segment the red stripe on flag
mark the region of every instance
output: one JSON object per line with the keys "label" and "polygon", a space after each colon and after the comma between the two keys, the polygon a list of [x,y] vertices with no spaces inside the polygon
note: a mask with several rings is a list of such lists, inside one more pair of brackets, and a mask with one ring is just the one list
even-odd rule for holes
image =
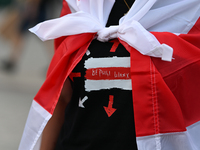
{"label": "red stripe on flag", "polygon": [[[174,51],[173,56],[175,59],[171,62],[165,62],[155,58],[152,58],[153,62],[158,70],[161,74],[165,82],[168,86],[176,98],[182,111],[182,115],[183,115],[186,126],[189,126],[199,121],[200,121],[200,115],[199,111],[200,105],[199,97],[200,81],[200,52],[200,30],[195,30],[200,28],[200,23],[199,26],[191,29],[191,31],[199,31],[194,34],[182,34],[178,36],[170,33],[163,33],[161,34],[157,33],[153,33],[159,41],[160,43],[164,43],[169,45],[169,46],[173,47]],[[198,23],[194,24],[198,26]]]}
{"label": "red stripe on flag", "polygon": [[121,79],[126,80],[130,79],[130,68],[120,67],[109,67],[107,68],[92,68],[87,70],[86,73],[85,77],[86,79],[95,80],[117,80]]}
{"label": "red stripe on flag", "polygon": [[188,33],[189,34],[195,34],[200,33],[200,18],[199,18],[193,27]]}
{"label": "red stripe on flag", "polygon": [[[129,46],[126,42],[120,41],[131,53],[131,75],[132,83],[133,99],[134,115],[135,119],[136,137],[144,136],[161,133],[178,132],[186,131],[185,124],[183,117],[181,109],[176,99],[171,91],[164,81],[161,75],[158,71],[154,64],[149,56],[142,55],[137,51]],[[162,62],[159,58],[159,63]],[[169,39],[166,36],[165,39]]]}
{"label": "red stripe on flag", "polygon": [[61,16],[67,15],[67,14],[71,13],[71,11],[69,7],[67,2],[64,0],[63,1],[63,7],[61,11]]}
{"label": "red stripe on flag", "polygon": [[[69,7],[67,2],[64,0],[63,1],[63,5],[60,16],[63,16],[71,13],[71,11]],[[54,49],[56,50],[59,46],[64,40],[66,37],[64,36],[59,38],[58,38],[54,40]]]}
{"label": "red stripe on flag", "polygon": [[[84,33],[86,34],[81,34],[72,36],[68,36],[60,45],[56,51],[53,57],[48,70],[47,77],[45,81],[37,94],[34,99],[34,100],[50,113],[51,113],[52,115],[56,105],[59,98],[62,87],[65,81],[68,76],[72,71],[74,68],[82,58],[86,51],[92,39],[94,38],[95,34],[91,33]],[[76,41],[80,41],[77,44]]]}

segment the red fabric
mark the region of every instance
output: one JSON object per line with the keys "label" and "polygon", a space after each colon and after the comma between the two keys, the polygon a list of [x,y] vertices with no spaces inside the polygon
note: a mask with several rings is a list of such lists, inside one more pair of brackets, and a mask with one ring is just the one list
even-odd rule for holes
{"label": "red fabric", "polygon": [[200,121],[200,110],[199,112],[200,102],[199,98],[200,80],[199,78],[200,74],[200,42],[194,42],[199,39],[200,39],[200,31],[199,34],[191,35],[189,34],[185,35],[181,35],[178,37],[174,35],[169,33],[164,33],[161,38],[161,34],[160,36],[159,33],[155,33],[156,37],[158,38],[161,43],[165,43],[173,47],[174,49],[174,53],[173,57],[175,58],[171,63],[161,62],[158,59],[152,58],[154,63],[156,67],[162,75],[166,83],[178,101],[182,111],[186,127],[198,121]]}
{"label": "red fabric", "polygon": [[[64,0],[63,1],[63,5],[61,6],[63,6],[61,11],[61,15],[59,16],[63,16],[71,13],[71,11],[66,1]],[[66,37],[62,37],[58,38],[54,40],[54,44],[55,50],[57,49],[62,42]]]}
{"label": "red fabric", "polygon": [[131,52],[131,74],[133,94],[133,99],[135,119],[136,131],[136,136],[143,136],[161,133],[178,132],[186,130],[186,127],[200,121],[200,110],[199,112],[200,104],[199,96],[200,82],[200,40],[199,19],[195,25],[188,34],[184,34],[177,36],[171,33],[165,33],[155,32],[153,33],[160,42],[160,43],[164,43],[172,47],[173,47],[174,51],[173,55],[174,59],[172,62],[161,61],[160,58],[152,58],[143,55],[138,52],[122,41],[120,42]]}
{"label": "red fabric", "polygon": [[175,59],[171,63],[160,61],[159,59],[153,58],[152,59],[156,67],[163,77],[166,83],[174,95],[179,103],[181,109],[185,124],[187,126],[191,125],[196,122],[200,120],[200,102],[199,98],[200,80],[199,78],[200,74],[200,24],[200,17],[196,23],[193,27],[188,34],[182,34],[178,36],[168,33],[162,33],[162,35],[158,33],[153,33],[156,37],[161,43],[165,43],[174,48],[174,52],[173,56]]}
{"label": "red fabric", "polygon": [[130,51],[131,55],[131,74],[132,84],[133,102],[135,122],[136,136],[144,136],[156,134],[160,133],[177,132],[185,131],[185,125],[182,116],[181,110],[178,103],[168,87],[165,83],[162,77],[156,68],[149,56],[145,56],[141,54],[133,48],[129,46],[125,43],[121,41],[122,44]]}
{"label": "red fabric", "polygon": [[[171,62],[167,62],[163,61],[159,58],[152,58],[148,56],[144,56],[124,42],[120,40],[121,42],[131,54],[131,74],[133,94],[134,113],[135,117],[136,136],[144,136],[161,133],[176,132],[186,131],[185,127],[194,123],[200,120],[200,112],[199,114],[200,103],[198,94],[200,87],[200,78],[199,80],[200,73],[199,69],[200,65],[200,45],[199,38],[200,40],[199,19],[193,28],[189,33],[189,34],[177,36],[170,33],[166,33],[152,32],[161,43],[165,43],[174,48],[174,53],[173,57],[176,58]],[[75,35],[67,37],[63,37],[55,40],[56,46],[56,50],[48,71],[47,78],[37,95],[36,95],[35,100],[50,113],[52,114],[54,110],[60,94],[63,84],[66,79],[85,53],[95,34],[89,33],[84,33],[86,34]],[[68,11],[62,11],[62,14],[69,13],[69,8],[64,0],[63,8]]]}
{"label": "red fabric", "polygon": [[[93,39],[93,34],[80,34],[82,35],[78,35],[67,37],[61,37],[54,40],[55,49],[55,53],[53,57],[47,72],[47,77],[44,83],[37,94],[34,99],[37,102],[50,113],[53,114],[53,112],[57,103],[64,82],[69,75],[72,70],[81,59],[89,45],[91,39]],[[71,13],[70,9],[66,1],[64,0],[63,1],[63,7],[61,12],[61,16],[67,15],[67,14]],[[82,41],[77,44],[73,44],[78,42],[76,41]]]}
{"label": "red fabric", "polygon": [[[188,34],[198,34],[200,32],[200,17],[195,24],[192,29],[188,32]],[[199,40],[198,40],[199,41]],[[199,42],[198,43],[199,43]]]}
{"label": "red fabric", "polygon": [[52,115],[60,95],[64,82],[69,75],[73,69],[82,58],[82,57],[85,53],[90,43],[94,36],[94,34],[90,33],[86,34],[83,34],[66,37],[65,39],[60,45],[56,51],[53,57],[48,70],[47,77],[44,83],[37,94],[34,99],[37,102],[50,113],[51,113]]}

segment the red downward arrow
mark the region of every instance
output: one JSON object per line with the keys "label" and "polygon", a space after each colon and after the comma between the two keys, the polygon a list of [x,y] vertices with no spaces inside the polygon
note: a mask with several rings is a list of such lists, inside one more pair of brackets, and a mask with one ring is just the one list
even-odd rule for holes
{"label": "red downward arrow", "polygon": [[120,43],[118,39],[115,39],[109,42],[113,42],[114,43],[110,51],[111,52],[115,52]]}
{"label": "red downward arrow", "polygon": [[109,97],[109,102],[108,107],[103,106],[105,107],[104,108],[109,118],[116,110],[116,109],[112,107],[113,105],[113,101],[114,97],[115,96],[111,95]]}

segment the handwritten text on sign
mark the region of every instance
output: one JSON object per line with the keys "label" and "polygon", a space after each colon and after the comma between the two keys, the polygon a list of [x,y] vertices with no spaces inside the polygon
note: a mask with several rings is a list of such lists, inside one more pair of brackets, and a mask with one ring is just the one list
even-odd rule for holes
{"label": "handwritten text on sign", "polygon": [[121,79],[126,80],[130,79],[130,68],[120,67],[110,67],[106,68],[91,68],[86,71],[86,73],[85,78],[91,80],[114,80]]}

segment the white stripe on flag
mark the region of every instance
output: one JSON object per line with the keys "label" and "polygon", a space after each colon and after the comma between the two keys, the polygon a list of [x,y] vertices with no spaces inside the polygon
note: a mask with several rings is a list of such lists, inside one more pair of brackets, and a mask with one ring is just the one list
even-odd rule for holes
{"label": "white stripe on flag", "polygon": [[141,137],[137,137],[137,140],[138,150],[200,150],[200,145],[199,141],[200,135],[200,122],[198,122],[188,127],[186,132],[182,132],[168,133],[154,135]]}
{"label": "white stripe on flag", "polygon": [[40,144],[40,137],[42,133],[44,128],[46,125],[48,121],[51,117],[51,114],[48,112],[35,101],[33,100],[30,111],[28,117],[25,127],[22,137],[20,145],[18,150],[39,150]]}
{"label": "white stripe on flag", "polygon": [[187,127],[187,131],[189,131],[187,133],[189,138],[192,144],[193,143],[195,144],[193,145],[195,150],[200,150],[200,121],[196,123]]}

